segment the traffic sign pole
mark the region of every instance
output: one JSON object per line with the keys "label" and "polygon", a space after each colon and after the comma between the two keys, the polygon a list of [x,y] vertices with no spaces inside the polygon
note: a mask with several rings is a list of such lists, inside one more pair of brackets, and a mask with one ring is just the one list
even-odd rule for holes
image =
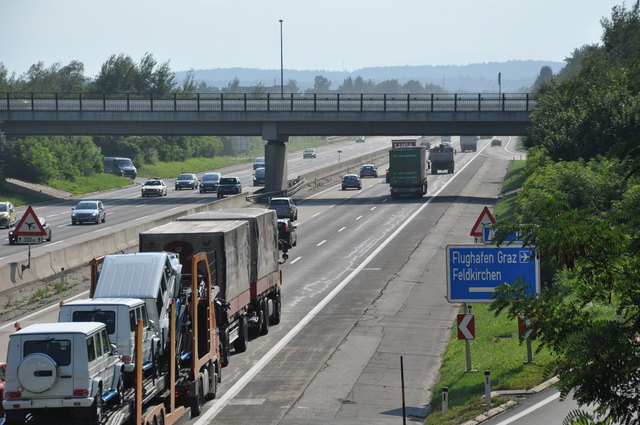
{"label": "traffic sign pole", "polygon": [[[466,368],[465,372],[472,372],[471,359],[470,341],[469,339],[465,339],[466,361]],[[467,314],[471,314],[471,306],[466,303],[463,304],[463,309]]]}

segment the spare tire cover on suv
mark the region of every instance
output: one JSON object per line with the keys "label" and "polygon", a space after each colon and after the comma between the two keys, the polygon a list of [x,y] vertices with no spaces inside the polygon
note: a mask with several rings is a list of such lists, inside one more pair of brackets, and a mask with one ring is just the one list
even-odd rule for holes
{"label": "spare tire cover on suv", "polygon": [[18,368],[18,379],[23,388],[33,393],[41,393],[51,388],[57,379],[57,366],[55,361],[48,355],[41,353],[32,353],[23,359]]}

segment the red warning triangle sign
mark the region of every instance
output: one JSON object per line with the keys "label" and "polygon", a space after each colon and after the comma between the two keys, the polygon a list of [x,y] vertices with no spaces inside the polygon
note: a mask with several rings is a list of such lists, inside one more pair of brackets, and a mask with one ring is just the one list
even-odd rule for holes
{"label": "red warning triangle sign", "polygon": [[19,236],[46,236],[47,234],[40,222],[31,206],[29,206],[19,222],[16,226],[12,234]]}
{"label": "red warning triangle sign", "polygon": [[495,220],[487,206],[485,206],[477,220],[471,230],[470,234],[471,236],[482,237],[483,235],[483,227],[491,225],[495,223]]}

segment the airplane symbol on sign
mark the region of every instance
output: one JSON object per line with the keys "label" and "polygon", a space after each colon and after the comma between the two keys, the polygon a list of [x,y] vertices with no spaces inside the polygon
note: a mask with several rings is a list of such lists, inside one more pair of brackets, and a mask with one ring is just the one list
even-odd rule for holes
{"label": "airplane symbol on sign", "polygon": [[30,230],[34,228],[35,224],[36,223],[30,222],[25,222],[25,225],[27,225],[29,229]]}

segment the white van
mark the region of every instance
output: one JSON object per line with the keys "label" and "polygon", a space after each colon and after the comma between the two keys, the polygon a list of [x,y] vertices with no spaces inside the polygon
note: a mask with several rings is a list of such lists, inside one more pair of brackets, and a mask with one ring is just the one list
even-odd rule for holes
{"label": "white van", "polygon": [[144,301],[153,331],[160,337],[161,341],[159,356],[164,354],[169,332],[169,310],[172,300],[176,298],[179,292],[182,267],[177,254],[166,252],[145,252],[141,253],[119,254],[106,256],[100,271],[93,298],[136,298]]}
{"label": "white van", "polygon": [[160,347],[160,338],[154,331],[147,314],[146,305],[142,299],[118,298],[96,298],[92,299],[77,300],[60,305],[58,322],[100,322],[105,323],[110,342],[116,346],[117,352],[123,363],[127,382],[132,383],[135,366],[135,331],[137,323],[141,319],[143,326],[143,350],[142,367],[145,372],[152,368]]}
{"label": "white van", "polygon": [[63,414],[70,423],[78,423],[74,419],[88,419],[93,423],[101,423],[103,416],[103,403],[112,402],[120,403],[123,398],[122,364],[109,342],[105,324],[94,322],[80,322],[76,323],[53,323],[35,324],[22,329],[10,335],[8,351],[5,390],[3,405],[7,425],[24,424],[26,415],[43,416]]}

